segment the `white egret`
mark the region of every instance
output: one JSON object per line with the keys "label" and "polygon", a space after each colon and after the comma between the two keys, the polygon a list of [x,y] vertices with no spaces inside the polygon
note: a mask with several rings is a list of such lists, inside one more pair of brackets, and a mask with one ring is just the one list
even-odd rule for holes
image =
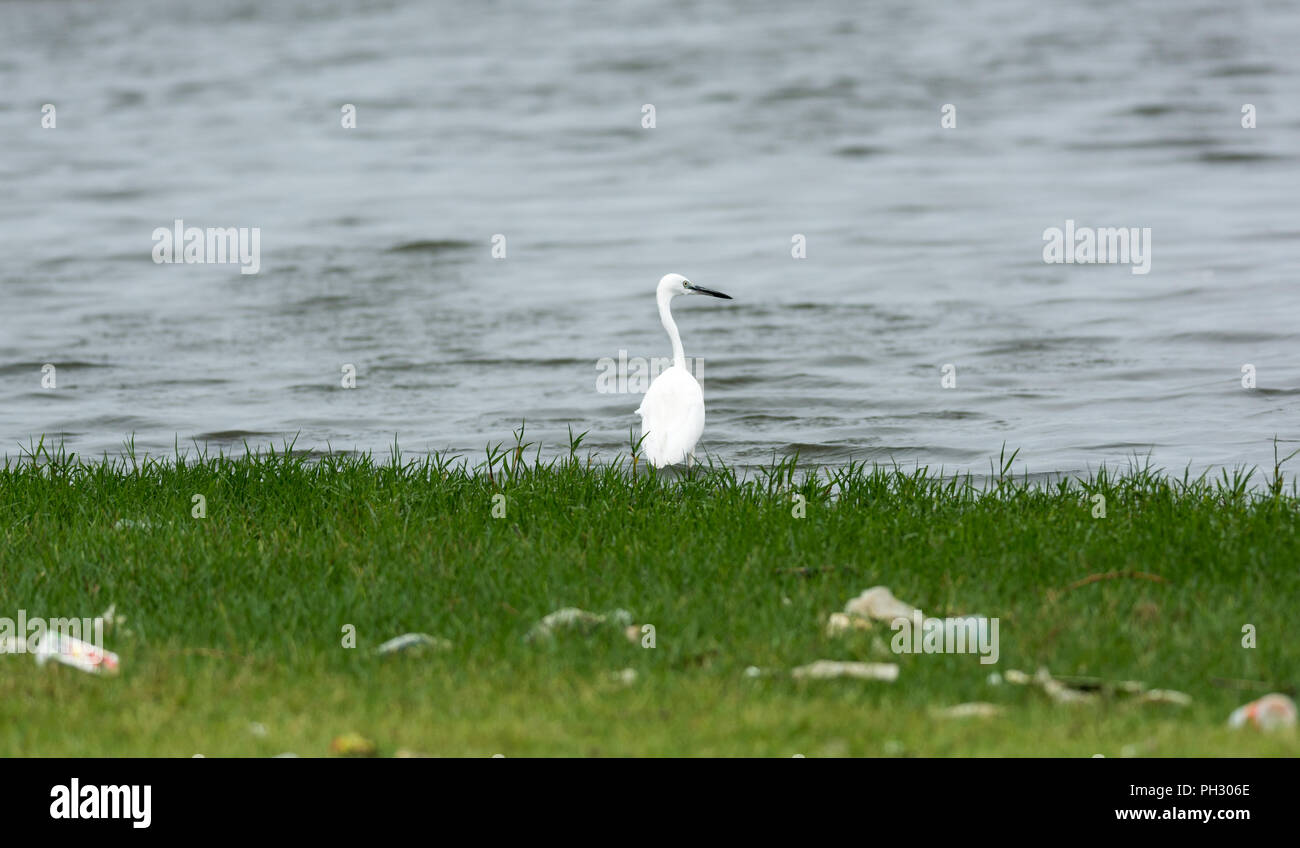
{"label": "white egret", "polygon": [[671,340],[673,351],[673,364],[653,380],[636,412],[641,418],[642,448],[648,461],[657,468],[688,461],[688,465],[694,461],[694,450],[704,429],[705,409],[701,386],[687,369],[681,339],[670,309],[670,301],[678,295],[704,295],[731,300],[729,295],[695,285],[679,274],[666,274],[657,285],[657,303],[661,321]]}

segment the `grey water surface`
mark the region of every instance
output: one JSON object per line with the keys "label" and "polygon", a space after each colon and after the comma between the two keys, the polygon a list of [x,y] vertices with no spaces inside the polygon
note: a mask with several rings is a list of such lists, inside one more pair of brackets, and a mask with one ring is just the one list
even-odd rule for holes
{"label": "grey water surface", "polygon": [[[666,356],[670,350],[654,309],[660,275],[676,271],[736,299],[682,298],[673,303],[688,355],[702,360],[708,418],[702,449],[729,463],[752,464],[795,450],[819,464],[861,459],[983,470],[1005,442],[1029,471],[1075,471],[1141,456],[1168,468],[1272,463],[1272,438],[1300,439],[1300,5],[1293,2],[914,3],[224,2],[10,2],[0,6],[0,453],[13,457],[43,435],[83,454],[202,446],[234,452],[295,440],[301,449],[451,451],[473,458],[527,420],[528,435],[555,451],[571,427],[606,456],[626,449],[638,396],[597,390],[601,358]],[[260,228],[261,271],[244,276],[236,265],[154,263],[152,233],[179,218],[188,226]],[[1070,219],[1080,226],[1151,228],[1151,269],[1043,262],[1043,232]],[[341,127],[343,105],[356,106],[357,128]],[[356,366],[357,388],[341,387],[343,365]],[[1256,107],[1257,128],[1242,128],[1242,105]],[[955,105],[956,128],[940,127],[944,104]],[[56,388],[41,388],[44,364],[56,366]],[[43,105],[56,106],[56,128],[41,127]],[[794,235],[806,237],[807,258],[791,257]],[[505,235],[506,258],[492,257],[493,235]],[[1255,366],[1257,388],[1242,388],[1245,364]],[[941,387],[944,365],[955,366],[955,388]],[[655,127],[642,127],[643,105],[655,106]]]}

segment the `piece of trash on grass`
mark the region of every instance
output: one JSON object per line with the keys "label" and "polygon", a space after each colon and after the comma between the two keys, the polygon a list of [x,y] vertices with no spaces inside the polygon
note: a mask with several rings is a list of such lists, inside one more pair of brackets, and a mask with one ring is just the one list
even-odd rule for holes
{"label": "piece of trash on grass", "polygon": [[899,666],[894,663],[847,662],[828,660],[820,660],[791,670],[791,676],[797,679],[829,679],[841,677],[850,677],[859,679],[892,682],[898,678]]}
{"label": "piece of trash on grass", "polygon": [[890,623],[892,629],[898,630],[897,622],[901,619],[912,625],[916,651],[920,649],[923,637],[934,629],[950,640],[958,633],[975,645],[996,644],[996,621],[980,615],[941,618],[927,617],[918,609],[900,600],[885,586],[873,586],[847,602],[843,612],[832,613],[827,620],[825,632],[828,637],[835,637],[854,630],[870,630],[872,620]]}
{"label": "piece of trash on grass", "polygon": [[1034,676],[1034,680],[1050,698],[1058,703],[1085,703],[1093,701],[1097,698],[1094,693],[1075,689],[1054,678],[1046,668],[1040,668]]}
{"label": "piece of trash on grass", "polygon": [[624,628],[625,635],[632,622],[632,614],[626,610],[618,609],[606,615],[597,614],[574,607],[568,607],[554,611],[543,618],[523,637],[529,642],[552,638],[559,630],[575,630],[587,635],[606,623],[614,624]]}
{"label": "piece of trash on grass", "polygon": [[890,622],[898,618],[910,618],[916,608],[897,599],[887,587],[876,586],[865,590],[857,597],[846,603],[844,611],[847,615]]}
{"label": "piece of trash on grass", "polygon": [[1249,725],[1267,732],[1295,727],[1297,722],[1297,708],[1295,702],[1289,697],[1280,693],[1271,693],[1235,709],[1228,719],[1229,727],[1236,729]]}
{"label": "piece of trash on grass", "polygon": [[119,657],[113,652],[101,649],[89,642],[58,632],[47,631],[36,644],[28,642],[26,647],[34,653],[38,666],[44,666],[49,659],[94,674],[116,674],[119,670]]}
{"label": "piece of trash on grass", "polygon": [[616,682],[628,685],[635,683],[638,678],[638,672],[633,668],[624,668],[624,669],[610,673],[610,678]]}
{"label": "piece of trash on grass", "polygon": [[365,757],[374,756],[378,748],[374,742],[355,732],[343,734],[332,740],[330,747],[333,752],[342,756]]}
{"label": "piece of trash on grass", "polygon": [[384,642],[377,647],[376,653],[383,655],[406,652],[417,653],[425,649],[443,651],[451,649],[452,643],[448,640],[423,633],[407,633]]}
{"label": "piece of trash on grass", "polygon": [[1190,706],[1192,702],[1191,696],[1185,693],[1173,690],[1153,689],[1141,693],[1138,700],[1143,703],[1160,703],[1181,706]]}
{"label": "piece of trash on grass", "polygon": [[566,629],[575,629],[587,632],[593,630],[605,621],[606,617],[574,607],[560,609],[548,614],[537,623],[525,636],[526,641],[534,641],[538,639],[552,637],[557,630]]}
{"label": "piece of trash on grass", "polygon": [[1042,683],[1042,689],[1053,701],[1063,704],[1088,703],[1096,700],[1096,694],[1073,689],[1053,680]]}
{"label": "piece of trash on grass", "polygon": [[748,678],[758,678],[763,676],[768,673],[762,668],[755,666],[749,666],[744,671],[744,676]]}
{"label": "piece of trash on grass", "polygon": [[1138,703],[1156,703],[1187,706],[1193,702],[1191,696],[1174,690],[1148,689],[1142,681],[1126,680],[1113,681],[1092,677],[1054,677],[1046,667],[1039,669],[1032,677],[1024,672],[1014,669],[1009,669],[999,675],[996,671],[987,678],[990,685],[998,685],[1003,681],[1015,685],[1037,685],[1057,703],[1083,703],[1095,701],[1101,694],[1135,696]]}
{"label": "piece of trash on grass", "polygon": [[951,719],[980,718],[997,716],[1003,712],[1003,708],[995,704],[984,702],[970,702],[956,705],[946,708],[936,710],[934,714],[940,718]]}
{"label": "piece of trash on grass", "polygon": [[[1014,669],[1008,669],[997,679],[999,683],[1003,681],[1015,685],[1025,685],[1036,684],[1053,700],[1059,703],[1077,703],[1090,701],[1095,698],[1094,693],[1074,689],[1054,678],[1046,668],[1040,668],[1035,675],[1031,676],[1024,672]],[[990,684],[998,685],[990,674]]]}
{"label": "piece of trash on grass", "polygon": [[833,637],[852,630],[871,630],[871,620],[862,617],[842,612],[831,613],[828,619],[825,631],[827,636]]}

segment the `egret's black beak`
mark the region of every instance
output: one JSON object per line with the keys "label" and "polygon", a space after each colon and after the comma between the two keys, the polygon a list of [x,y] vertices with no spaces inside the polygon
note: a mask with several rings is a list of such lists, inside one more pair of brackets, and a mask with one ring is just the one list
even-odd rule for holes
{"label": "egret's black beak", "polygon": [[707,295],[723,299],[733,299],[731,296],[724,293],[688,283],[688,288],[692,291],[699,294]]}

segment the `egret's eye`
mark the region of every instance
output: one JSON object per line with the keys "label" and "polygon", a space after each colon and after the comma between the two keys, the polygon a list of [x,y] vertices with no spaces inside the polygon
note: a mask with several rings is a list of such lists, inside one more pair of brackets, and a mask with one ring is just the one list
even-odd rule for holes
{"label": "egret's eye", "polygon": [[690,285],[688,281],[683,281],[683,288],[689,288],[689,284]]}

